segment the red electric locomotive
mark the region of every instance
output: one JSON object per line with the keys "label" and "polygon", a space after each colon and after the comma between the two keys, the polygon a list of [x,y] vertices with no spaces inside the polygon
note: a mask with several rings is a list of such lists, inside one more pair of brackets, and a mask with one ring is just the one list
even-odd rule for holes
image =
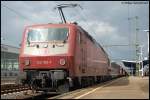
{"label": "red electric locomotive", "polygon": [[35,25],[26,27],[25,31],[24,31],[19,59],[19,63],[20,69],[22,73],[25,73],[25,76],[23,80],[22,78],[22,82],[29,85],[34,89],[36,90],[53,91],[62,93],[63,92],[69,91],[70,88],[75,87],[82,87],[90,85],[96,82],[104,81],[105,80],[110,78],[109,72],[110,66],[110,62],[106,53],[100,45],[82,28],[75,23],[63,23],[61,24],[51,24]]}
{"label": "red electric locomotive", "polygon": [[47,24],[43,25],[35,25],[27,27],[23,35],[23,39],[21,49],[20,57],[19,58],[21,72],[22,71],[26,72],[26,82],[31,85],[37,89],[52,89],[59,90],[59,86],[64,88],[75,86],[87,85],[92,84],[89,82],[94,82],[102,80],[100,79],[105,79],[105,77],[108,77],[108,73],[109,65],[110,65],[108,57],[106,53],[100,45],[85,31],[79,26],[75,24]]}

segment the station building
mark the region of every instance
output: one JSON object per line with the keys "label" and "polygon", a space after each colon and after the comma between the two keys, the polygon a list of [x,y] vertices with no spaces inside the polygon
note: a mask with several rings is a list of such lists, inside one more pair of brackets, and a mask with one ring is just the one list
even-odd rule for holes
{"label": "station building", "polygon": [[[126,61],[128,60],[124,61],[126,60],[122,61],[125,66],[129,69],[130,75],[132,75],[136,76],[136,70],[137,72],[136,65],[136,61]],[[144,68],[143,67],[144,75],[147,76],[148,75],[149,77],[149,59],[145,60],[143,60],[143,66]],[[141,73],[142,69],[140,64],[140,67],[139,72],[141,76],[142,71]]]}
{"label": "station building", "polygon": [[19,61],[18,63],[19,59],[19,48],[17,47],[12,46],[3,44],[1,44],[1,77],[16,76],[18,75],[19,69]]}

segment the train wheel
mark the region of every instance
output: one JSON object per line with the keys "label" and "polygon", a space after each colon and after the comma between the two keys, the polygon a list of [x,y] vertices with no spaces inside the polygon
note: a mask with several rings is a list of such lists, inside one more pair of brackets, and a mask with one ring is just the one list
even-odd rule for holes
{"label": "train wheel", "polygon": [[37,91],[38,86],[36,82],[36,80],[34,80],[30,83],[30,87],[33,93],[36,93]]}
{"label": "train wheel", "polygon": [[69,84],[70,83],[66,82],[65,83],[59,86],[58,87],[58,92],[60,93],[64,93],[69,92]]}

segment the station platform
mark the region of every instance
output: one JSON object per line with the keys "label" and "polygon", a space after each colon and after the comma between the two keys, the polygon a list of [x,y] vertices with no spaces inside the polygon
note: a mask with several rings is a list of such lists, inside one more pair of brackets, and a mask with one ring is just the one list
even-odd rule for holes
{"label": "station platform", "polygon": [[60,95],[48,99],[149,99],[149,77],[140,77],[130,76],[128,77],[123,77],[119,78],[103,83],[90,87],[85,88],[77,90]]}

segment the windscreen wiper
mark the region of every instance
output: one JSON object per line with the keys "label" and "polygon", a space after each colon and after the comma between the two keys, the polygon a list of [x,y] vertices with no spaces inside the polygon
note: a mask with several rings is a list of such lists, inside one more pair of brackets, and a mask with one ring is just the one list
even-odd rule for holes
{"label": "windscreen wiper", "polygon": [[68,39],[69,35],[68,31],[67,33],[67,37],[63,40],[63,43],[66,43]]}

